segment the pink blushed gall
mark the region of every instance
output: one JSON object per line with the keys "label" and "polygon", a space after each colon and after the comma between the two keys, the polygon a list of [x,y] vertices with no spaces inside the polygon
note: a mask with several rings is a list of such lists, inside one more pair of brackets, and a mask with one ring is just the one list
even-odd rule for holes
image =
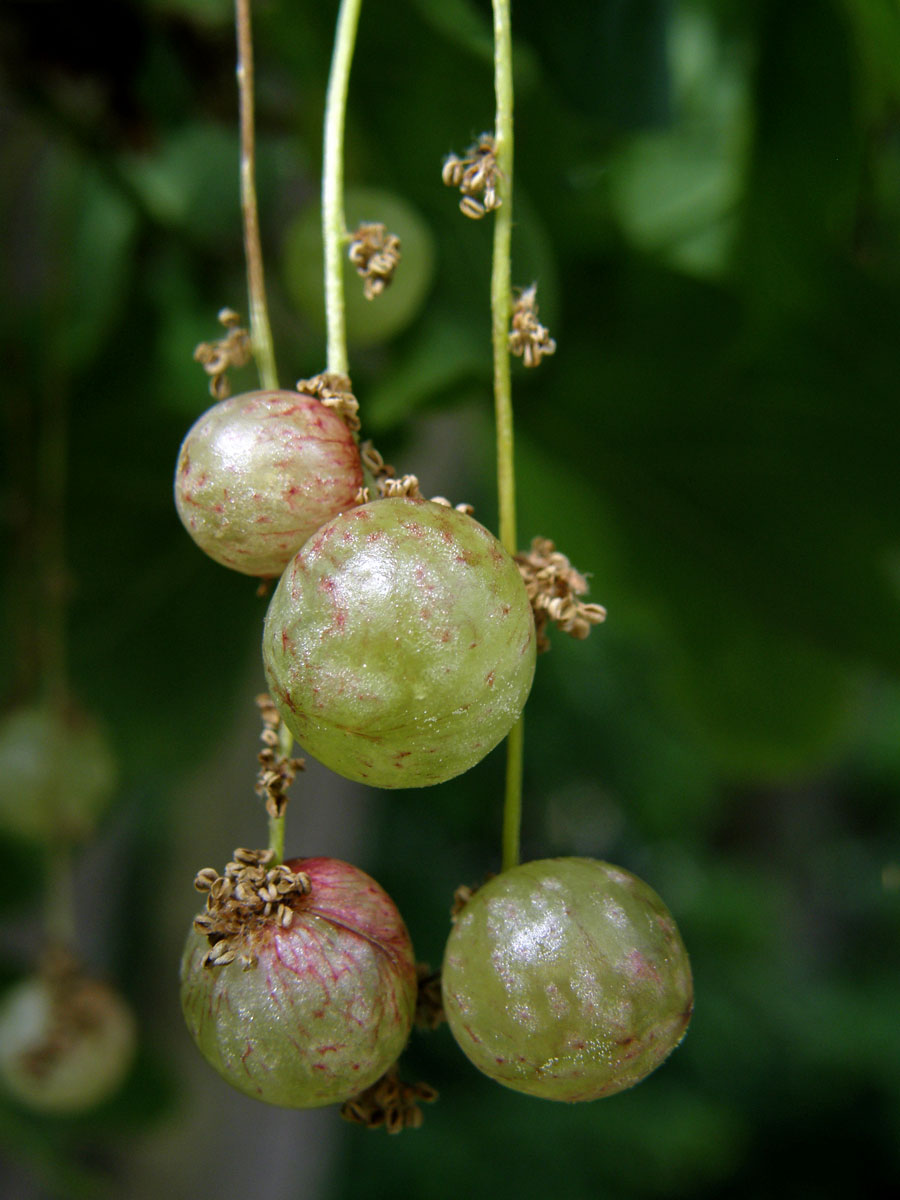
{"label": "pink blushed gall", "polygon": [[223,963],[204,962],[210,951],[209,938],[195,928],[188,937],[181,966],[181,1000],[187,1027],[205,1058],[233,1087],[264,1102],[285,1107],[308,1108],[342,1102],[373,1083],[396,1062],[408,1039],[415,1008],[417,987],[413,950],[405,925],[392,900],[374,880],[354,866],[331,857],[288,860],[284,867],[309,877],[309,894],[289,898],[290,917],[274,913],[249,918],[229,943],[232,951]]}
{"label": "pink blushed gall", "polygon": [[221,401],[202,415],[187,434],[179,452],[175,478],[175,501],[179,516],[194,541],[216,562],[246,574],[266,578],[279,576],[287,562],[314,531],[338,513],[352,506],[362,482],[362,469],[354,437],[341,417],[312,396],[284,390],[250,392]]}

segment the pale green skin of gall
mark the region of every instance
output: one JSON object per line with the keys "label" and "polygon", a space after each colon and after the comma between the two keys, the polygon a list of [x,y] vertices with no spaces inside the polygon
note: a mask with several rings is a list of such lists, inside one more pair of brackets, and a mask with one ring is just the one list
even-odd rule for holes
{"label": "pale green skin of gall", "polygon": [[502,740],[520,715],[533,681],[536,643],[532,611],[519,570],[491,532],[463,513],[431,502],[394,498],[376,501],[341,515],[318,531],[289,564],[272,597],[264,626],[263,657],[269,690],[288,728],[304,749],[340,775],[381,788],[418,787],[441,783],[469,769]]}
{"label": "pale green skin of gall", "polygon": [[364,477],[355,440],[343,419],[313,397],[290,391],[259,391],[228,398],[209,409],[187,433],[179,453],[175,478],[175,503],[183,524],[199,547],[220,564],[256,577],[278,577],[293,555],[319,526],[353,504]]}
{"label": "pale green skin of gall", "polygon": [[317,858],[289,861],[289,868],[309,874],[311,893],[297,901],[292,926],[283,930],[272,921],[246,934],[246,946],[259,960],[246,971],[238,959],[223,966],[201,966],[201,959],[210,946],[205,936],[191,930],[181,963],[181,1001],[187,1027],[206,1060],[236,1089],[264,1102],[284,1107],[311,1108],[342,1102],[372,1084],[394,1064],[408,1041],[417,998],[415,962],[409,935],[392,899],[365,873],[339,859]]}
{"label": "pale green skin of gall", "polygon": [[45,1113],[72,1114],[90,1109],[113,1095],[123,1082],[131,1066],[136,1048],[136,1025],[130,1009],[116,993],[100,981],[81,981],[81,1006],[87,1002],[94,1019],[89,1026],[81,1019],[77,1034],[67,1041],[60,1053],[46,1058],[40,1071],[29,1070],[28,1055],[41,1052],[58,1028],[54,993],[45,979],[34,975],[16,984],[0,999],[0,1078],[5,1089],[28,1107]]}
{"label": "pale green skin of gall", "polygon": [[0,724],[0,830],[26,839],[78,842],[91,836],[115,792],[118,781],[117,765],[103,728],[90,716],[76,709],[60,710],[48,706],[20,708],[8,714]]}
{"label": "pale green skin of gall", "polygon": [[693,991],[689,959],[672,917],[658,896],[634,875],[603,862],[579,857],[523,863],[493,878],[473,895],[455,922],[447,944],[442,973],[443,1005],[453,1036],[474,1065],[497,1082],[533,1096],[569,1102],[598,1099],[631,1087],[657,1068],[683,1037],[692,1013]]}

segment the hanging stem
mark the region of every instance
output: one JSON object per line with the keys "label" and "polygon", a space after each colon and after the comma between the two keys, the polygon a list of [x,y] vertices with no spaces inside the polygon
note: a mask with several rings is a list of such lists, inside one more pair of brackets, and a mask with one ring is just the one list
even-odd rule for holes
{"label": "hanging stem", "polygon": [[[61,794],[68,785],[67,764],[58,762],[53,723],[66,720],[69,703],[67,639],[68,572],[66,558],[66,499],[68,487],[68,382],[66,371],[47,358],[40,375],[41,403],[37,466],[35,549],[40,576],[37,609],[41,694],[51,718],[44,752],[53,766],[52,790],[48,800],[54,815],[62,809]],[[45,875],[43,926],[46,943],[75,950],[75,914],[72,847],[63,833],[57,830],[48,832],[43,852]],[[48,323],[51,327],[64,319],[62,296],[52,298]]]}
{"label": "hanging stem", "polygon": [[[286,804],[282,804],[277,816],[270,810],[269,815],[269,838],[268,849],[272,851],[274,856],[272,865],[276,865],[284,861]],[[293,746],[293,736],[283,720],[280,720],[277,727],[278,739],[278,754],[286,759],[291,757]]]}
{"label": "hanging stem", "polygon": [[268,849],[272,851],[274,856],[270,865],[274,866],[283,862],[284,858],[285,834],[285,813],[283,812],[278,816],[269,815],[269,832]]}
{"label": "hanging stem", "polygon": [[250,335],[252,348],[262,387],[275,390],[278,385],[273,345],[266,298],[255,181],[254,82],[250,0],[236,0],[237,62],[237,76],[239,96],[241,155],[240,160],[240,181],[250,316]]}
{"label": "hanging stem", "polygon": [[[517,552],[513,418],[508,338],[512,303],[511,284],[511,249],[513,181],[513,73],[511,29],[509,0],[493,0],[494,28],[496,113],[494,133],[496,161],[499,169],[501,205],[494,215],[494,230],[491,299],[500,542],[511,555]],[[521,717],[507,738],[507,764],[502,843],[502,868],[506,870],[518,863],[521,820],[524,728]]]}
{"label": "hanging stem", "polygon": [[67,573],[65,554],[65,525],[67,481],[68,409],[65,382],[60,371],[48,367],[43,382],[43,396],[38,451],[38,490],[36,533],[38,569],[40,573],[40,677],[44,699],[60,713],[68,702],[68,680],[66,639]]}
{"label": "hanging stem", "polygon": [[62,840],[57,840],[47,848],[45,863],[47,872],[44,907],[44,932],[48,944],[66,948],[74,952],[76,943],[75,928],[75,892],[73,874],[72,853],[70,845]]}
{"label": "hanging stem", "polygon": [[343,183],[344,131],[349,78],[362,0],[341,0],[338,17],[326,99],[324,131],[322,199],[322,226],[324,250],[326,322],[327,332],[327,371],[348,376],[349,366],[346,339],[344,288],[343,283],[343,251],[347,236],[345,225]]}
{"label": "hanging stem", "polygon": [[491,293],[495,412],[497,435],[497,468],[499,503],[499,540],[511,555],[517,552],[514,446],[510,359],[508,341],[512,302],[511,289],[511,251],[513,176],[513,104],[512,49],[508,0],[493,0],[494,17],[496,116],[494,134],[502,203],[494,215],[494,231]]}

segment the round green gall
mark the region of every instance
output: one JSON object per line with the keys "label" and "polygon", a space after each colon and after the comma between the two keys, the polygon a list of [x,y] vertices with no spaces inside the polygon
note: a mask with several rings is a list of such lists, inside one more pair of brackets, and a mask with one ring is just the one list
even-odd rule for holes
{"label": "round green gall", "polygon": [[284,1107],[309,1108],[342,1102],[372,1084],[396,1062],[408,1039],[416,1006],[417,980],[412,946],[404,922],[388,894],[363,871],[333,858],[290,859],[284,867],[308,877],[309,894],[285,897],[285,903],[270,914],[244,917],[240,929],[229,937],[229,953],[211,962],[209,937],[195,927],[188,937],[181,965],[181,1002],[187,1027],[203,1056],[234,1088],[264,1102]]}
{"label": "round green gall", "polygon": [[0,723],[0,831],[35,841],[60,840],[73,843],[90,837],[114,794],[118,779],[117,765],[103,727],[89,714],[73,706],[57,707],[48,705],[18,708],[7,714]]}
{"label": "round green gall", "polygon": [[362,468],[354,437],[342,418],[316,398],[296,392],[273,390],[252,392],[228,398],[210,408],[189,430],[178,455],[174,487],[176,508],[185,527],[197,545],[218,563],[246,574],[264,578],[277,577],[310,535],[338,512],[353,505],[363,481]]}
{"label": "round green gall", "polygon": [[37,974],[15,984],[0,1000],[0,1078],[6,1090],[21,1103],[39,1112],[68,1115],[88,1110],[113,1095],[122,1084],[132,1064],[136,1042],[136,1026],[131,1011],[118,994],[102,982],[77,975],[54,978]]}
{"label": "round green gall", "polygon": [[288,565],[272,597],[265,622],[263,656],[269,691],[288,728],[305,750],[342,776],[382,788],[419,787],[443,782],[469,769],[502,740],[518,718],[529,693],[534,671],[536,643],[532,610],[517,566],[492,534],[466,514],[430,501],[393,498],[375,501],[342,514],[318,530]]}
{"label": "round green gall", "polygon": [[454,1038],[474,1065],[500,1084],[534,1096],[563,1101],[595,1100],[633,1086],[657,1067],[683,1038],[692,1013],[693,989],[688,956],[673,919],[659,897],[643,882],[623,869],[589,858],[560,858],[523,863],[495,877],[475,893],[458,916],[447,943],[442,972],[443,1006]]}

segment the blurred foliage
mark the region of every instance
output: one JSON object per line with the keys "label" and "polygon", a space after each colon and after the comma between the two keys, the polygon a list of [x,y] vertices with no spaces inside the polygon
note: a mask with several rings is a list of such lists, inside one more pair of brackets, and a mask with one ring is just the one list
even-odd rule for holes
{"label": "blurred foliage", "polygon": [[[526,855],[583,853],[617,861],[647,878],[676,916],[694,962],[698,1006],[689,1038],[662,1070],[632,1093],[578,1109],[538,1103],[477,1078],[444,1031],[414,1038],[409,1064],[443,1093],[421,1131],[395,1139],[341,1127],[315,1196],[560,1196],[565,1198],[853,1196],[891,1191],[900,1181],[900,542],[896,467],[900,457],[900,10],[893,0],[574,0],[557,11],[536,0],[515,0],[517,111],[514,282],[538,281],[541,315],[560,347],[533,375],[515,365],[521,542],[548,535],[587,573],[610,618],[585,644],[556,644],[542,662],[527,714]],[[264,607],[250,585],[200,557],[174,517],[170,481],[180,438],[208,401],[192,346],[216,333],[215,312],[225,304],[246,311],[238,197],[232,10],[230,0],[7,0],[0,15],[0,202],[4,426],[2,711],[37,700],[42,692],[50,526],[64,524],[67,668],[77,697],[109,725],[125,782],[103,835],[115,849],[116,881],[86,941],[147,1022],[143,1052],[122,1098],[78,1122],[49,1121],[0,1103],[0,1151],[36,1196],[140,1195],[136,1142],[165,1158],[174,1123],[194,1120],[182,1054],[173,1058],[156,1007],[173,989],[180,944],[162,936],[155,891],[124,884],[177,854],[186,794],[197,810],[192,829],[215,823],[216,799],[197,780],[197,764],[222,753],[246,694]],[[491,9],[486,0],[367,0],[351,86],[345,167],[349,186],[378,189],[417,214],[435,270],[401,326],[350,345],[364,423],[387,458],[495,524],[488,340],[489,222],[466,222],[440,179],[441,162],[492,123]],[[277,354],[284,382],[322,369],[318,279],[289,268],[298,220],[317,205],[324,91],[337,3],[261,0],[256,4],[259,191]],[[452,889],[497,867],[502,754],[424,795],[369,796],[363,865],[396,896],[423,959],[440,962]],[[36,848],[5,839],[0,904],[9,930],[32,921],[45,885]],[[269,1196],[313,1197],[303,1178],[268,1182],[271,1138],[251,1165]],[[68,410],[66,472],[46,454],[46,428]],[[188,1195],[208,1179],[203,1154],[173,1166]],[[28,952],[11,937],[0,969],[6,982],[27,970]],[[246,1155],[271,1114],[245,1101]]]}

